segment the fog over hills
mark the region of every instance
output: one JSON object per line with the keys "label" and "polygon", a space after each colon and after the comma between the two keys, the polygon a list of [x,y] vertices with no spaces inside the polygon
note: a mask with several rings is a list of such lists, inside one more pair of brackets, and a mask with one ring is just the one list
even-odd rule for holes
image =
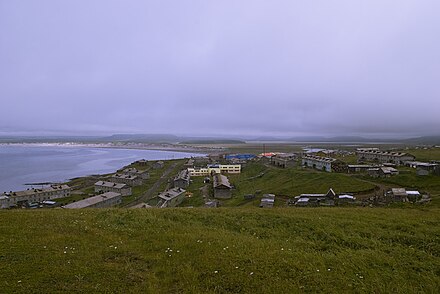
{"label": "fog over hills", "polygon": [[322,136],[306,136],[289,138],[281,137],[258,137],[236,136],[219,136],[215,137],[195,136],[180,136],[168,134],[117,134],[109,136],[7,136],[0,136],[0,143],[55,143],[60,142],[103,143],[127,143],[131,142],[138,143],[145,143],[198,144],[235,144],[249,142],[270,142],[303,143],[318,143],[322,142],[335,143],[373,143],[378,142],[391,143],[440,145],[440,136],[431,136],[407,138],[390,139],[378,138],[370,138],[355,136],[324,137]]}
{"label": "fog over hills", "polygon": [[[129,2],[110,0],[77,1],[1,1],[0,8],[0,95],[2,101],[2,112],[0,116],[0,135],[89,136],[110,136],[114,134],[175,134],[179,136],[236,137],[257,138],[263,136],[288,138],[310,136],[336,137],[345,136],[391,139],[438,135],[440,123],[440,89],[438,74],[440,70],[440,17],[440,2],[436,0],[418,1],[371,0],[360,3],[353,1],[267,1],[150,1],[133,0]],[[177,138],[165,137],[169,141]]]}

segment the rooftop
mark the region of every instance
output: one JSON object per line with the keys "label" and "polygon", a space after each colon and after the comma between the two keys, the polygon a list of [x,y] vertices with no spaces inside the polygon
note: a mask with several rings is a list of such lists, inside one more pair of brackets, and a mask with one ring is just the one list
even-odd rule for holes
{"label": "rooftop", "polygon": [[16,197],[33,195],[41,193],[53,192],[72,189],[67,185],[63,184],[61,185],[51,185],[48,187],[40,189],[36,189],[32,188],[27,190],[12,192],[4,192],[3,195],[8,196]]}
{"label": "rooftop", "polygon": [[335,162],[336,160],[335,158],[331,158],[318,156],[314,155],[307,155],[303,156],[303,159],[307,159],[312,160],[324,162]]}
{"label": "rooftop", "polygon": [[103,181],[99,181],[95,183],[95,186],[99,186],[113,188],[120,189],[128,187],[127,185],[122,183],[118,183]]}
{"label": "rooftop", "polygon": [[86,208],[109,199],[116,198],[120,196],[121,196],[121,194],[113,192],[109,192],[98,195],[88,198],[75,202],[71,203],[67,205],[63,206],[63,208],[73,209]]}
{"label": "rooftop", "polygon": [[178,188],[173,188],[162,193],[158,195],[158,197],[167,201],[176,197],[186,192],[186,190],[176,187]]}
{"label": "rooftop", "polygon": [[214,188],[216,188],[220,186],[224,186],[228,188],[231,188],[231,186],[227,177],[223,175],[219,174],[215,174],[213,177],[213,184]]}

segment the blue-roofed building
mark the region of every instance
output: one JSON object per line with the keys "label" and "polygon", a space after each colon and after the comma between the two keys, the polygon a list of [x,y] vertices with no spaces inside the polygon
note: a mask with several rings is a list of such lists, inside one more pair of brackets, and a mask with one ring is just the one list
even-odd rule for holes
{"label": "blue-roofed building", "polygon": [[250,160],[255,158],[257,156],[253,154],[229,154],[224,156],[226,160],[231,160],[235,159],[240,160]]}

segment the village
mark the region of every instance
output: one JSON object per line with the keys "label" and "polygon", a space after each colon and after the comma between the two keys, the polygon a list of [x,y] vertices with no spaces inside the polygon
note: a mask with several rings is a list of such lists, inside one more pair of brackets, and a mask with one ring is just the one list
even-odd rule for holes
{"label": "village", "polygon": [[[415,156],[402,151],[386,151],[369,147],[352,151],[306,148],[301,152],[264,152],[259,154],[241,153],[213,153],[206,156],[190,158],[186,160],[155,161],[139,160],[111,174],[65,183],[53,184],[42,187],[18,191],[3,192],[0,196],[0,208],[6,209],[17,208],[59,208],[68,209],[117,207],[136,208],[209,207],[258,206],[264,208],[288,206],[306,207],[325,206],[381,206],[396,203],[428,203],[431,199],[430,191],[409,185],[394,185],[389,180],[402,174],[406,175],[410,174],[417,179],[440,176],[440,164],[439,160],[417,161]],[[310,186],[303,184],[307,179],[297,180],[295,176],[273,189],[271,184],[289,172],[305,178],[323,178],[317,184]],[[290,182],[298,182],[297,194],[289,189]],[[356,158],[356,164],[347,163],[344,159],[349,157]],[[342,178],[333,183],[329,178],[337,175]],[[269,182],[264,181],[270,176],[277,177]],[[314,186],[321,186],[319,194]]]}

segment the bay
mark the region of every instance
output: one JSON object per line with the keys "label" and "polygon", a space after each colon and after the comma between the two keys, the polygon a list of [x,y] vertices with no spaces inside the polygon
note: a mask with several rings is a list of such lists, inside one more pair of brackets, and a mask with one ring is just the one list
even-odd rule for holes
{"label": "bay", "polygon": [[23,190],[30,187],[23,184],[29,183],[52,182],[63,182],[73,178],[95,174],[102,174],[114,172],[118,169],[139,159],[154,160],[161,160],[185,158],[203,155],[191,153],[169,151],[105,148],[54,146],[12,145],[0,145],[0,192]]}

